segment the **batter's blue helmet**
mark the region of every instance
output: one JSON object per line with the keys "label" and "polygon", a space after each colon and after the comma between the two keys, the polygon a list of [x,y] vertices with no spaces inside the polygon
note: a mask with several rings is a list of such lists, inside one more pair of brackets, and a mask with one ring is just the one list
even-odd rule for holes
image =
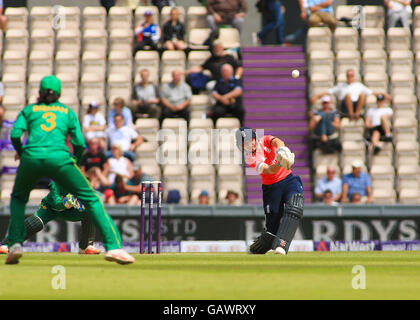
{"label": "batter's blue helmet", "polygon": [[242,151],[244,143],[247,141],[252,141],[252,139],[256,139],[256,131],[249,127],[242,127],[238,129],[235,134],[236,144],[240,151],[241,150]]}

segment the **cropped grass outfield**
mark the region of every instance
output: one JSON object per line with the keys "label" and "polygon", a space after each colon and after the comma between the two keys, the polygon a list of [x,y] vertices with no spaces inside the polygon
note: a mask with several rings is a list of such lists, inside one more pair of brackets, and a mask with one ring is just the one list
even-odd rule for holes
{"label": "cropped grass outfield", "polygon": [[[136,264],[123,266],[104,261],[103,256],[83,256],[67,253],[26,253],[18,265],[4,265],[2,260],[0,266],[0,299],[148,299],[152,300],[181,299],[254,299],[258,300],[313,299],[420,299],[420,252],[327,252],[297,253],[292,252],[287,256],[278,256],[271,253],[264,255],[249,255],[242,253],[176,253],[156,255],[135,255]],[[52,289],[52,267],[59,264],[65,267],[66,275],[65,290]],[[366,271],[366,289],[352,289],[353,274],[351,269],[356,265],[363,265]]]}

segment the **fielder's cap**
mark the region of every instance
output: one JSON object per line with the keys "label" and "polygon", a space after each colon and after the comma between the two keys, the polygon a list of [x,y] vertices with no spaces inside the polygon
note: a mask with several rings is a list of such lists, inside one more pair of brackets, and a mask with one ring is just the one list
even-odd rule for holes
{"label": "fielder's cap", "polygon": [[144,12],[144,16],[153,16],[153,12],[151,10],[147,10]]}
{"label": "fielder's cap", "polygon": [[209,194],[207,190],[202,190],[199,196],[201,197],[202,196],[209,196]]}
{"label": "fielder's cap", "polygon": [[352,167],[355,168],[361,168],[363,166],[363,162],[360,160],[354,160],[352,163]]}
{"label": "fielder's cap", "polygon": [[377,96],[377,101],[381,101],[385,99],[384,95],[380,94]]}
{"label": "fielder's cap", "polygon": [[247,141],[252,141],[252,139],[256,138],[256,132],[252,128],[244,126],[238,129],[235,134],[235,138],[237,146],[241,151],[242,149],[242,145]]}
{"label": "fielder's cap", "polygon": [[89,105],[90,108],[99,108],[100,107],[99,103],[98,103],[95,101],[91,101]]}
{"label": "fielder's cap", "polygon": [[61,92],[61,82],[57,77],[53,75],[43,77],[40,84],[40,91],[42,92],[47,90],[51,90],[52,91],[56,94],[59,95]]}
{"label": "fielder's cap", "polygon": [[322,95],[321,101],[324,102],[331,102],[331,99],[329,95],[324,95],[323,97]]}

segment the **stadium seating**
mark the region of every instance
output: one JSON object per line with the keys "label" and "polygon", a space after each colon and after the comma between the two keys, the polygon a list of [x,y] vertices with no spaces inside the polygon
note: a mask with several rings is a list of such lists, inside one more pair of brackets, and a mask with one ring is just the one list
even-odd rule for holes
{"label": "stadium seating", "polygon": [[189,31],[196,28],[207,28],[207,24],[206,20],[207,12],[206,8],[203,6],[190,6],[187,10],[187,15],[188,19],[187,22],[187,30]]}
{"label": "stadium seating", "polygon": [[25,31],[28,27],[28,19],[29,13],[27,8],[25,7],[7,7],[4,13],[6,13],[5,14],[7,18],[7,29],[25,29]]}
{"label": "stadium seating", "polygon": [[85,7],[83,11],[83,31],[90,30],[88,29],[105,30],[106,28],[106,11],[104,7],[99,6],[97,7]]}
{"label": "stadium seating", "polygon": [[109,11],[108,24],[108,28],[112,33],[112,30],[117,29],[127,29],[132,31],[133,27],[132,23],[133,15],[132,10],[126,7],[112,6]]}

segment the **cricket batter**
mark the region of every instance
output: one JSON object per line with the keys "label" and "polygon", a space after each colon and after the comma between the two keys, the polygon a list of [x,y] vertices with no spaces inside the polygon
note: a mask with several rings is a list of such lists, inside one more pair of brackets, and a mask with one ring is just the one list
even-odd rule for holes
{"label": "cricket batter", "polygon": [[[26,236],[25,240],[43,229],[46,224],[52,220],[57,219],[61,219],[67,221],[81,221],[82,225],[81,238],[79,242],[79,254],[99,254],[101,251],[93,246],[93,242],[95,239],[95,228],[84,207],[74,196],[68,193],[62,188],[53,182],[51,182],[49,186],[50,190],[49,194],[41,200],[41,205],[37,212],[33,215],[25,219]],[[8,240],[6,236],[6,239],[0,247],[0,254],[8,254]]]}
{"label": "cricket batter", "polygon": [[287,254],[292,240],[298,227],[299,223],[303,216],[304,199],[302,182],[299,176],[294,175],[290,169],[294,162],[294,155],[285,145],[283,141],[276,137],[269,135],[264,136],[258,140],[254,130],[248,127],[242,127],[236,131],[236,142],[239,149],[245,151],[248,155],[247,159],[250,167],[255,169],[260,175],[262,179],[263,202],[265,215],[265,229],[262,233],[249,248],[250,253],[255,254],[264,254],[272,248],[276,254]]}
{"label": "cricket batter", "polygon": [[[100,231],[106,252],[105,257],[106,261],[114,261],[121,264],[133,263],[135,259],[122,249],[122,241],[118,230],[106,211],[100,198],[91,187],[74,160],[70,157],[69,150],[65,143],[67,134],[70,135],[76,159],[80,161],[85,145],[79,122],[74,112],[68,107],[58,101],[61,91],[61,81],[52,74],[41,79],[39,97],[37,103],[26,106],[19,114],[11,132],[11,141],[17,153],[16,159],[21,158],[11,196],[10,208],[11,216],[8,229],[9,251],[6,260],[6,264],[17,264],[22,255],[22,244],[26,236],[24,221],[25,208],[31,191],[41,177],[46,177],[54,180],[57,184],[62,186],[85,206],[86,210],[96,227]],[[27,145],[22,145],[21,138],[25,131],[28,135]]]}

